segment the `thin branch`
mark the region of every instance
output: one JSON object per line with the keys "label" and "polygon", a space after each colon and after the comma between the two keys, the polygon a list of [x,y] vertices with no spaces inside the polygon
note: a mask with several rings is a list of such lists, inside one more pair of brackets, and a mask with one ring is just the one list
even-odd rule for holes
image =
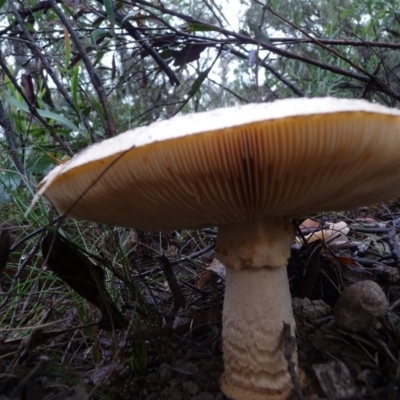
{"label": "thin branch", "polygon": [[[111,113],[106,94],[99,75],[97,71],[94,67],[85,50],[78,35],[73,28],[69,21],[57,4],[56,0],[49,0],[49,2],[62,23],[68,31],[85,65],[92,82],[94,88],[95,88],[104,112],[106,121],[105,128],[108,137],[116,136],[116,130],[114,120]],[[99,119],[103,122],[103,118]]]}
{"label": "thin branch", "polygon": [[[27,28],[24,22],[23,17],[28,17],[31,13],[31,10],[26,10],[18,11],[13,2],[13,0],[8,0],[8,2],[16,20],[20,26],[30,46],[39,59],[56,86],[59,91],[77,115],[83,122],[87,131],[90,133],[92,129],[87,119],[78,109],[71,98],[66,90],[54,72],[46,57],[42,52],[42,49],[37,46],[34,38],[30,32]],[[33,7],[32,11],[47,10],[49,7],[47,1],[42,1],[37,7]],[[72,153],[67,152],[71,157]]]}
{"label": "thin branch", "polygon": [[[24,243],[33,237],[39,234],[43,234],[48,228],[48,225],[41,227],[30,233],[21,239],[17,242],[16,242],[11,246],[9,251],[11,253]],[[49,225],[53,225],[56,224],[57,228],[58,228],[63,219],[67,216],[63,215],[59,215],[50,222]]]}
{"label": "thin branch", "polygon": [[[171,85],[179,86],[180,83],[174,72],[171,69],[165,61],[159,54],[150,44],[147,39],[142,37],[140,30],[135,28],[129,21],[125,19],[126,15],[122,14],[119,10],[114,10],[115,16],[115,21],[133,37],[150,55],[158,65],[164,72],[169,78]],[[99,3],[103,5],[103,0],[95,0]],[[55,1],[51,0],[49,1]]]}
{"label": "thin branch", "polygon": [[[43,0],[39,2],[39,3],[32,7],[24,8],[19,9],[18,12],[22,19],[28,17],[34,13],[39,11],[43,11],[45,14],[50,7],[51,7],[47,0]],[[6,33],[14,29],[19,22],[18,21],[14,21],[9,24],[9,26],[2,30],[0,30],[0,37],[4,36]],[[61,2],[63,0],[57,0],[57,2]]]}
{"label": "thin branch", "polygon": [[164,255],[160,257],[160,266],[167,281],[169,287],[173,296],[174,302],[174,312],[176,313],[180,308],[184,309],[186,305],[186,301],[182,291],[178,283],[175,275],[171,265],[168,258]]}
{"label": "thin branch", "polygon": [[[213,7],[209,4],[207,0],[202,0],[202,1],[218,22],[220,26],[223,26],[222,22],[218,16],[217,15]],[[225,16],[222,13],[222,17],[226,20]]]}
{"label": "thin branch", "polygon": [[[198,251],[187,256],[185,256],[175,261],[169,260],[169,263],[171,267],[180,263],[181,263],[185,262],[189,260],[193,260],[203,255],[208,253],[213,250],[216,246],[216,244],[214,243]],[[139,272],[138,270],[138,274],[142,277],[150,275],[160,270],[159,266],[154,268],[153,269],[143,272]]]}
{"label": "thin branch", "polygon": [[[331,72],[357,80],[368,83],[371,83],[371,77],[358,73],[349,71],[302,55],[285,50],[268,43],[260,42],[260,45],[263,49],[290,59],[295,59]],[[232,37],[240,41],[243,45],[244,43],[257,45],[259,41],[250,37],[219,27],[167,8],[154,3],[154,4],[144,0],[135,0],[135,3],[143,5],[177,17],[187,22],[201,24],[228,37]],[[398,100],[400,100],[400,93],[390,89],[384,84],[378,80],[374,79],[373,82],[374,86],[379,90],[393,97]]]}
{"label": "thin branch", "polygon": [[307,32],[303,29],[292,22],[277,12],[273,10],[269,5],[267,9],[274,15],[283,21],[309,38],[313,42],[344,61],[360,72],[367,75],[372,79],[373,75],[360,66],[354,63],[346,57],[341,54],[335,49],[329,47],[325,44],[320,41],[319,39],[314,37]]}
{"label": "thin branch", "polygon": [[400,275],[400,250],[398,245],[396,241],[396,237],[397,231],[396,233],[396,229],[393,225],[393,227],[391,227],[388,233],[384,236],[384,240],[386,241],[389,246],[393,260],[394,260],[397,267],[397,269]]}
{"label": "thin branch", "polygon": [[231,94],[238,99],[244,103],[248,103],[251,101],[249,101],[243,97],[236,93],[232,90],[225,86],[217,82],[209,77],[207,77],[208,80],[214,84],[220,87],[224,90]]}
{"label": "thin branch", "polygon": [[259,83],[258,76],[260,62],[259,53],[261,41],[261,34],[266,12],[266,5],[262,5],[262,12],[259,25],[258,24],[257,41],[257,46],[255,62],[255,74],[256,86],[257,98],[257,102],[261,102],[259,87]]}
{"label": "thin branch", "polygon": [[210,245],[197,252],[191,254],[187,256],[185,256],[179,259],[174,261],[170,261],[170,265],[172,266],[188,260],[189,259],[195,259],[213,250],[216,246],[216,244],[214,243]]}
{"label": "thin branch", "polygon": [[[331,39],[317,38],[318,42],[328,45],[341,46],[366,47],[377,48],[400,49],[400,42],[394,42],[368,41],[361,40]],[[34,6],[29,8],[23,8],[18,11],[21,17],[25,18],[36,12],[42,11],[46,12],[51,6],[47,0],[43,0]],[[287,44],[315,44],[315,39],[311,39],[292,37],[285,37],[281,38],[277,37],[273,38],[269,38],[272,43]],[[158,20],[177,33],[182,33],[150,11],[145,10],[151,15]],[[14,21],[9,26],[2,30],[0,30],[0,36],[2,36],[13,29],[16,25]],[[58,4],[62,0],[56,0]],[[159,9],[162,11],[158,6],[153,8]],[[240,43],[248,43],[241,40]]]}
{"label": "thin branch", "polygon": [[[258,64],[270,72],[278,79],[289,88],[297,95],[300,97],[306,97],[305,93],[298,88],[281,74],[272,67],[265,61],[262,61]],[[245,54],[239,51],[232,49],[231,48],[231,53],[242,59],[247,60],[248,58]]]}
{"label": "thin branch", "polygon": [[270,38],[271,43],[290,44],[315,44],[315,39],[317,39],[319,43],[322,43],[326,45],[343,46],[361,47],[380,48],[396,49],[400,49],[400,43],[396,42],[365,41],[361,40],[331,39],[317,38],[313,37],[312,39],[289,37],[283,38]]}

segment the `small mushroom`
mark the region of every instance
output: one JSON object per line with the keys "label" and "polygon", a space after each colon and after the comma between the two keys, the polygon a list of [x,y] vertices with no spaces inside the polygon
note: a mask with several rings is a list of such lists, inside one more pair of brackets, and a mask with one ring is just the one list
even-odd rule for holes
{"label": "small mushroom", "polygon": [[[39,185],[39,195],[45,195],[59,211],[72,217],[146,230],[194,229],[218,225],[217,257],[227,266],[223,324],[223,345],[225,372],[221,379],[222,390],[229,397],[236,400],[287,399],[293,387],[285,354],[284,323],[295,331],[286,267],[294,237],[294,230],[291,219],[318,212],[339,210],[373,203],[390,197],[400,192],[400,111],[364,101],[328,98],[278,100],[272,103],[238,106],[177,117],[133,130],[88,148],[69,161],[50,172]],[[298,372],[297,357],[294,353],[292,359]]]}
{"label": "small mushroom", "polygon": [[349,286],[341,293],[333,309],[333,313],[336,323],[340,328],[351,331],[357,332],[373,326],[376,322],[376,318],[382,316],[386,313],[388,306],[388,302],[384,292],[378,284],[369,280],[360,281]]}
{"label": "small mushroom", "polygon": [[325,229],[311,233],[303,237],[297,236],[295,239],[297,243],[302,244],[304,240],[309,244],[319,240],[327,243],[331,243],[336,242],[336,244],[346,242],[346,236],[350,230],[345,222],[342,221],[337,223],[330,223],[328,229]]}

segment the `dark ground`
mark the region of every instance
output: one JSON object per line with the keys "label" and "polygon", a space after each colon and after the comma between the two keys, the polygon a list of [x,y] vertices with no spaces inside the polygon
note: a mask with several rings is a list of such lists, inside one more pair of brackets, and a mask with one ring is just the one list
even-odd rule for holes
{"label": "dark ground", "polygon": [[[212,264],[212,269],[205,269],[213,259],[213,246],[216,231],[206,230],[201,233],[203,246],[210,251],[191,257],[199,262],[189,261],[168,264],[165,259],[153,263],[147,262],[137,268],[141,282],[146,282],[144,299],[149,309],[156,310],[150,324],[148,318],[141,318],[144,323],[130,327],[130,334],[120,330],[113,334],[92,326],[80,330],[81,321],[76,308],[69,305],[63,308],[62,321],[56,327],[43,325],[18,336],[21,326],[3,324],[0,329],[0,400],[36,399],[59,400],[108,399],[167,400],[223,400],[224,396],[219,390],[218,381],[223,370],[221,347],[221,322],[224,281],[223,272]],[[328,400],[362,399],[400,399],[400,281],[398,272],[400,265],[400,213],[398,203],[394,202],[340,214],[323,215],[311,230],[318,229],[329,221],[345,221],[351,229],[346,236],[326,244],[318,241],[307,246],[294,245],[288,271],[297,326],[296,332],[300,366],[306,375],[302,394],[296,393],[292,399]],[[364,280],[374,281],[382,288],[390,304],[383,316],[375,319],[369,328],[356,332],[341,329],[336,325],[332,311],[341,291],[352,284]],[[173,272],[183,293],[183,300],[176,291],[172,294],[164,280],[161,270]],[[50,321],[54,311],[48,311],[42,322]],[[17,311],[3,308],[0,313],[12,313]],[[54,303],[58,301],[55,296],[44,301]],[[3,277],[3,290],[7,288],[7,279]],[[144,312],[138,309],[138,315]]]}

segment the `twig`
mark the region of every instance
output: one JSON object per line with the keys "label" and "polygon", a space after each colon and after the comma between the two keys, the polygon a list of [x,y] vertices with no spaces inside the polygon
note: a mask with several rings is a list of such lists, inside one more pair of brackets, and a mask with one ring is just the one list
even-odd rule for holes
{"label": "twig", "polygon": [[316,44],[322,47],[326,50],[330,52],[351,65],[354,68],[362,73],[366,74],[372,78],[372,75],[368,73],[365,69],[358,65],[354,63],[346,57],[341,54],[336,50],[329,47],[325,44],[320,41],[319,39],[314,37],[300,27],[293,23],[282,15],[275,11],[269,6],[265,7],[274,15],[286,23],[306,36],[312,41]]}
{"label": "twig", "polygon": [[[16,273],[13,277],[13,281],[17,280],[20,276],[24,269],[26,265],[30,262],[31,258],[36,252],[39,248],[43,237],[45,233],[45,231],[43,231],[29,253],[27,254],[22,263],[19,267]],[[1,310],[1,305],[0,308]]]}
{"label": "twig", "polygon": [[[302,246],[305,246],[307,249],[309,246],[309,244],[304,235],[303,231],[300,227],[302,220],[294,219],[293,218],[292,223],[294,226],[298,236],[300,237],[302,242]],[[307,232],[304,233],[308,234],[314,232],[320,229],[321,228],[317,228],[313,229],[307,228]]]}
{"label": "twig", "polygon": [[387,265],[377,260],[368,258],[358,257],[353,256],[352,259],[353,260],[358,263],[367,267],[374,267],[374,265],[387,267]]}
{"label": "twig", "polygon": [[[10,248],[10,253],[14,251],[21,245],[33,237],[46,231],[48,227],[44,225],[44,227],[39,228],[24,237],[17,242],[14,243]],[[54,218],[50,224],[51,225],[58,224],[67,216],[63,215],[59,215],[58,217]]]}
{"label": "twig", "polygon": [[[189,260],[194,259],[201,256],[202,255],[207,253],[215,248],[216,244],[214,242],[213,244],[199,251],[186,256],[174,261],[169,261],[170,266],[173,266],[186,261]],[[161,270],[158,266],[152,269],[144,272],[142,272],[138,271],[138,275],[141,277],[145,277]]]}
{"label": "twig", "polygon": [[390,228],[388,233],[383,238],[387,243],[390,249],[392,257],[396,264],[398,271],[400,275],[400,250],[398,244],[397,244],[395,239],[396,233],[396,229],[397,228],[394,227]]}
{"label": "twig", "polygon": [[[111,113],[106,94],[99,75],[96,69],[95,69],[82,44],[79,37],[62,11],[57,4],[56,0],[48,0],[53,9],[60,19],[60,20],[67,30],[77,49],[85,65],[92,82],[94,88],[95,88],[104,112],[106,121],[105,126],[108,138],[116,135],[116,130],[113,117]],[[101,117],[100,120],[103,122]]]}
{"label": "twig", "polygon": [[180,263],[185,261],[189,259],[194,259],[200,257],[200,256],[209,252],[215,248],[216,244],[214,243],[210,245],[197,252],[191,254],[174,261],[170,261],[170,265],[173,266]]}
{"label": "twig", "polygon": [[[379,48],[400,49],[400,43],[396,42],[387,42],[371,41],[357,40],[335,39],[331,39],[317,38],[319,42],[327,45],[342,46],[364,47]],[[272,43],[291,44],[315,44],[315,40],[311,39],[303,38],[287,37],[282,38],[270,38]]]}
{"label": "twig", "polygon": [[168,284],[173,295],[174,301],[174,314],[181,308],[185,308],[186,302],[185,298],[177,281],[174,273],[168,259],[164,254],[160,258],[160,265]]}
{"label": "twig", "polygon": [[260,61],[259,57],[259,53],[261,41],[261,35],[262,27],[264,23],[265,15],[267,9],[266,5],[264,5],[260,3],[262,6],[262,11],[259,26],[258,24],[257,41],[258,41],[257,46],[255,61],[255,78],[256,84],[257,102],[261,102],[259,86],[258,74]]}
{"label": "twig", "polygon": [[[222,22],[216,13],[213,7],[209,4],[207,0],[202,0],[202,1],[213,15],[214,17],[218,22],[220,26],[223,26]],[[225,13],[221,13],[221,10],[219,10],[221,14],[221,15],[225,21],[226,22],[229,24],[229,23],[226,18],[224,14]],[[217,8],[218,10],[218,7]]]}
{"label": "twig", "polygon": [[15,6],[12,0],[7,0],[13,13],[24,34],[32,48],[56,86],[58,90],[78,116],[83,122],[87,131],[91,133],[92,129],[87,119],[79,110],[60,81],[57,77],[49,63],[46,57],[42,53],[43,48],[39,48],[36,44],[35,40],[30,32],[27,28],[24,22],[23,18],[30,16],[33,12],[41,10],[46,10],[51,7],[47,1],[43,1],[36,6],[31,9],[18,11]]}
{"label": "twig", "polygon": [[208,81],[209,81],[216,85],[220,87],[224,90],[231,94],[238,99],[244,103],[249,103],[249,101],[238,94],[234,92],[234,91],[223,85],[217,82],[209,77],[207,77]]}
{"label": "twig", "polygon": [[[261,42],[260,45],[263,49],[287,58],[301,61],[307,64],[313,65],[322,69],[363,82],[370,83],[371,79],[370,77],[359,73],[346,70],[342,68],[313,59],[306,56],[288,51],[275,46],[272,44]],[[232,37],[236,39],[241,43],[252,44],[257,45],[258,40],[239,33],[233,32],[228,30],[208,23],[178,12],[160,5],[143,0],[135,0],[135,4],[139,4],[156,9],[163,13],[170,14],[190,23],[198,23],[208,27],[215,31],[220,33],[228,37]],[[392,90],[382,83],[374,81],[377,89],[389,95],[398,100],[400,100],[400,93]]]}
{"label": "twig", "polygon": [[[305,93],[303,92],[292,83],[287,80],[283,75],[278,72],[268,64],[264,61],[262,61],[258,64],[270,72],[278,79],[287,86],[297,95],[300,97],[305,97]],[[243,59],[248,59],[248,57],[244,54],[236,50],[232,49],[231,53]]]}
{"label": "twig", "polygon": [[209,290],[205,290],[199,289],[195,286],[183,280],[181,282],[183,286],[185,286],[198,293],[202,296],[206,296],[210,294],[210,292]]}
{"label": "twig", "polygon": [[390,228],[372,227],[371,228],[365,227],[359,227],[355,226],[351,225],[353,226],[349,226],[351,232],[365,233],[378,234],[383,234],[388,233],[389,229]]}
{"label": "twig", "polygon": [[[165,61],[155,49],[149,43],[146,38],[143,38],[139,30],[134,27],[129,21],[125,19],[126,15],[122,14],[119,10],[114,9],[115,21],[131,35],[151,56],[157,64],[165,73],[169,78],[171,85],[179,86],[180,83],[174,72],[171,69]],[[103,0],[95,0],[99,3],[103,5]]]}
{"label": "twig", "polygon": [[[319,42],[328,45],[341,46],[364,47],[377,48],[400,49],[400,43],[396,42],[368,41],[363,40],[333,39],[317,38]],[[269,39],[272,43],[285,44],[315,44],[314,36],[313,39],[292,37],[270,37]],[[52,6],[46,1],[42,1],[32,7],[19,9],[19,13],[23,19],[39,11],[46,11]],[[153,17],[166,25],[170,29],[176,32],[182,33],[150,11],[146,10]],[[0,30],[0,36],[4,37],[4,35],[13,29],[17,25],[13,22],[3,30]],[[61,0],[57,0],[57,4],[61,2]],[[181,35],[185,37],[190,35]],[[246,43],[241,40],[240,43]]]}

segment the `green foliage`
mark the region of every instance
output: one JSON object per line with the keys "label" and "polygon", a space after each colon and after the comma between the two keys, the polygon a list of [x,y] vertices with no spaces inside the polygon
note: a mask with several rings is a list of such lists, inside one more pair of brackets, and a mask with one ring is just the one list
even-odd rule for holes
{"label": "green foliage", "polygon": [[111,23],[114,24],[115,22],[115,16],[114,5],[112,0],[103,0],[104,5],[106,10],[107,15]]}

